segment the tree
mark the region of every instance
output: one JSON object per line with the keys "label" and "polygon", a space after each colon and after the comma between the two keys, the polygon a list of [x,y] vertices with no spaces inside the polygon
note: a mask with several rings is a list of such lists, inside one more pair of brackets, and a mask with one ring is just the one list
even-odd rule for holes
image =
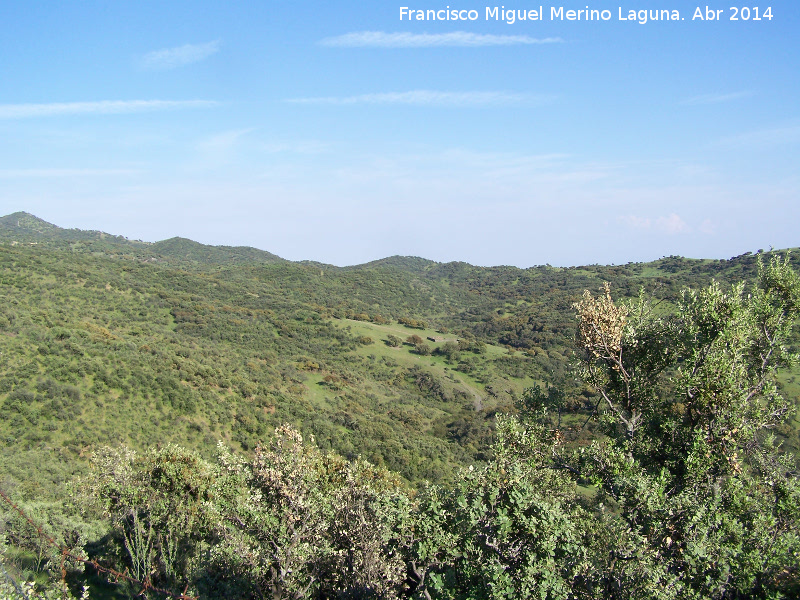
{"label": "tree", "polygon": [[444,344],[436,348],[434,352],[436,354],[446,356],[448,361],[456,361],[460,360],[461,356],[459,350],[457,342],[449,341]]}
{"label": "tree", "polygon": [[593,298],[587,291],[577,304],[579,361],[582,376],[601,395],[596,411],[608,439],[584,450],[576,459],[562,458],[561,465],[590,478],[597,485],[600,500],[614,507],[606,526],[618,536],[612,547],[617,560],[604,566],[603,588],[605,597],[631,597],[621,584],[637,563],[657,558],[663,567],[661,597],[704,598],[769,598],[800,593],[800,487],[788,457],[780,453],[770,432],[787,418],[791,407],[776,387],[776,370],[798,362],[786,345],[792,326],[800,314],[800,282],[785,258],[773,257],[767,266],[759,262],[759,285],[747,293],[742,282],[726,293],[717,282],[702,291],[685,291],[672,314],[659,313],[643,295],[629,305],[615,305],[607,283],[601,296]]}
{"label": "tree", "polygon": [[386,344],[391,347],[398,347],[402,346],[402,339],[390,333],[387,337]]}
{"label": "tree", "polygon": [[414,351],[418,354],[423,356],[427,356],[432,354],[432,350],[430,346],[423,341],[415,344]]}
{"label": "tree", "polygon": [[419,583],[416,592],[426,598],[469,599],[532,598],[563,599],[574,598],[591,571],[588,553],[595,531],[590,512],[581,507],[575,484],[567,473],[551,467],[551,456],[557,441],[544,427],[537,424],[522,424],[516,418],[499,416],[497,424],[497,439],[494,449],[495,457],[486,467],[462,469],[450,490],[427,488],[420,497],[420,520],[424,533],[413,544],[412,574]]}

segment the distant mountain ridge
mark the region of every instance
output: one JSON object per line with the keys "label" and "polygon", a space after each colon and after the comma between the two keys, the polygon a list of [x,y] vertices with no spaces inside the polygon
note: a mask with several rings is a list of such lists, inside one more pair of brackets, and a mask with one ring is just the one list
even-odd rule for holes
{"label": "distant mountain ridge", "polygon": [[[178,236],[155,242],[145,242],[94,230],[68,229],[57,226],[27,212],[19,211],[0,218],[0,243],[32,243],[39,244],[90,243],[103,246],[121,246],[150,259],[164,259],[170,262],[215,264],[254,263],[265,263],[269,264],[293,262],[267,251],[247,246],[208,245]],[[395,267],[411,272],[423,272],[441,263],[418,257],[392,256],[359,265],[342,267],[346,269],[380,267]],[[311,260],[305,260],[294,263],[316,268],[329,269],[341,268],[333,265]]]}
{"label": "distant mountain ridge", "polygon": [[[270,252],[249,246],[208,245],[178,236],[155,242],[146,242],[95,230],[70,229],[59,227],[23,210],[0,217],[0,243],[67,245],[74,251],[129,255],[154,262],[163,261],[171,264],[217,266],[239,264],[290,264],[324,270],[339,269],[346,271],[384,269],[398,270],[418,276],[448,279],[472,276],[477,272],[484,273],[496,272],[533,273],[543,270],[561,270],[547,265],[539,265],[526,268],[507,266],[478,267],[462,261],[440,262],[416,256],[391,256],[356,265],[340,267],[314,260],[290,261]],[[661,269],[663,264],[685,261],[703,262],[705,259],[685,259],[681,257],[664,257],[649,263],[634,263],[643,266],[649,264]],[[753,252],[746,252],[739,256],[731,257],[731,261],[751,256]],[[599,265],[569,267],[568,269],[595,269]],[[680,267],[666,266],[666,272]]]}
{"label": "distant mountain ridge", "polygon": [[113,246],[139,254],[144,258],[163,259],[170,261],[215,264],[225,264],[249,262],[271,263],[288,262],[280,257],[269,252],[250,247],[240,246],[218,246],[206,245],[186,238],[176,237],[152,243],[133,240],[99,231],[89,231],[78,229],[65,229],[25,212],[16,212],[0,218],[0,242],[48,244],[71,243],[87,243],[100,244],[99,250]]}
{"label": "distant mountain ridge", "polygon": [[25,212],[16,212],[5,216],[0,217],[0,228],[3,232],[16,230],[24,234],[28,234],[32,232],[42,234],[51,232],[60,228],[37,217]]}
{"label": "distant mountain ridge", "polygon": [[34,243],[60,241],[86,241],[111,237],[123,241],[128,241],[122,236],[113,236],[104,232],[87,230],[62,228],[26,212],[19,211],[0,218],[0,241],[5,241],[23,243]]}
{"label": "distant mountain ridge", "polygon": [[251,247],[241,246],[218,246],[206,245],[189,239],[178,237],[168,239],[150,244],[150,250],[162,255],[202,262],[228,263],[233,262],[264,262],[268,263],[287,262],[282,258],[269,252]]}

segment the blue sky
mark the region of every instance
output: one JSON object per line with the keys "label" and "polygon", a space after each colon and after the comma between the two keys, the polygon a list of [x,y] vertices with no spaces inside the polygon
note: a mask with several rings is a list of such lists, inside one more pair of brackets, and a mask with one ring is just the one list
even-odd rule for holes
{"label": "blue sky", "polygon": [[[0,214],[25,210],[61,226],[97,229],[151,242],[178,235],[213,244],[252,245],[294,260],[311,259],[345,266],[399,253],[485,265],[568,265],[649,260],[665,255],[724,258],[761,248],[800,246],[800,4],[786,0],[770,4],[772,19],[750,20],[731,21],[730,3],[712,5],[675,2],[511,4],[363,1],[194,2],[7,2],[0,4]],[[477,10],[477,21],[400,21],[400,8]],[[486,18],[486,7],[544,10],[543,20],[511,23]],[[551,8],[610,10],[609,21],[551,20]],[[652,8],[679,11],[680,21],[619,21],[619,13]],[[722,9],[721,20],[692,19],[696,8]]]}

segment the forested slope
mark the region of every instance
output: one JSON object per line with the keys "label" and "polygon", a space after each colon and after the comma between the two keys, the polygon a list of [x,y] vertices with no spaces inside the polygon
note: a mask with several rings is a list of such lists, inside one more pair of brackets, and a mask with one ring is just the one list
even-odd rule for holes
{"label": "forested slope", "polygon": [[[576,382],[568,369],[575,333],[574,303],[583,291],[610,281],[616,297],[634,297],[642,287],[655,297],[674,303],[681,288],[706,286],[713,278],[726,282],[753,281],[757,258],[750,254],[723,261],[693,260],[672,257],[646,264],[552,268],[476,267],[463,263],[442,264],[416,258],[395,257],[347,268],[288,262],[270,253],[248,248],[212,247],[177,238],[149,245],[102,233],[60,229],[23,212],[0,218],[0,350],[5,358],[0,375],[3,444],[9,454],[53,449],[75,458],[95,443],[124,442],[138,448],[169,440],[209,452],[218,438],[250,450],[275,426],[287,421],[347,457],[362,456],[396,470],[410,481],[446,479],[456,465],[484,459],[495,410],[513,411],[524,389],[536,383],[563,387],[566,411],[584,411],[595,403],[593,393]],[[793,376],[783,379],[790,397],[798,396]],[[789,426],[780,431],[796,447],[798,438]],[[424,345],[405,342],[418,333]],[[578,437],[591,437],[591,425]]]}
{"label": "forested slope", "polygon": [[[295,263],[256,248],[207,246],[181,237],[149,244],[99,232],[62,229],[23,212],[0,218],[0,484],[61,543],[145,581],[210,597],[492,597],[548,594],[552,597],[726,597],[727,590],[762,598],[800,586],[789,553],[797,553],[797,482],[783,453],[800,448],[796,407],[800,393],[791,357],[799,338],[788,321],[798,315],[797,253],[784,264],[768,251],[718,261],[667,257],[650,263],[566,268],[481,267],[400,256],[344,268],[308,261]],[[3,559],[17,576],[46,578],[57,562],[53,549],[6,505],[2,514]],[[124,597],[137,590],[102,586],[94,577],[95,594]],[[90,497],[94,508],[73,501]],[[75,584],[86,579],[70,569]]]}

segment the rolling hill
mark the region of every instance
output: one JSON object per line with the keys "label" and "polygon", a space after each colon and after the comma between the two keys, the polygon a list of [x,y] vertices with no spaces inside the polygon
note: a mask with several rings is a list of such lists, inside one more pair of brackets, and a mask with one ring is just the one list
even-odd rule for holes
{"label": "rolling hill", "polygon": [[[560,386],[567,392],[566,424],[576,423],[571,440],[584,444],[594,435],[592,426],[577,428],[593,401],[591,392],[575,381],[568,368],[576,325],[572,306],[584,289],[596,289],[609,280],[616,296],[633,298],[641,287],[669,304],[683,288],[704,286],[714,278],[727,283],[754,278],[757,256],[748,254],[721,261],[668,257],[650,263],[566,268],[475,267],[466,263],[441,263],[413,257],[392,257],[342,269],[317,263],[295,263],[256,248],[208,246],[178,237],[150,244],[100,232],[63,229],[23,212],[0,218],[0,412],[0,440],[6,485],[21,486],[32,494],[55,485],[60,469],[81,470],[82,459],[96,444],[125,443],[136,449],[171,441],[211,454],[218,439],[249,452],[276,426],[287,421],[346,457],[362,456],[397,471],[410,483],[447,480],[457,466],[486,460],[496,411],[513,411],[525,389],[535,384]],[[780,432],[789,447],[798,447],[796,422]],[[800,397],[794,373],[781,381],[790,397]],[[406,341],[417,334],[422,344]]]}

